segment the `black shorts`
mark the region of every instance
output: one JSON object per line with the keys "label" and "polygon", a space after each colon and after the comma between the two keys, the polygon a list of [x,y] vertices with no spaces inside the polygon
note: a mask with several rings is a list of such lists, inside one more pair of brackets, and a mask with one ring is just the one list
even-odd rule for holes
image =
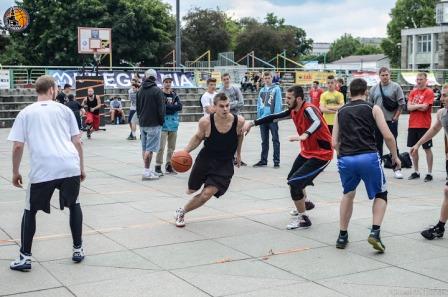
{"label": "black shorts", "polygon": [[287,178],[288,184],[292,186],[296,186],[302,189],[309,185],[313,185],[313,181],[315,177],[321,173],[330,162],[330,161],[323,160],[315,158],[308,159],[300,155],[296,159],[289,173]]}
{"label": "black shorts", "polygon": [[70,207],[79,202],[78,199],[80,188],[80,176],[75,176],[73,177],[63,178],[45,182],[30,184],[27,193],[26,208],[27,210],[36,211],[41,210],[47,213],[50,213],[50,201],[56,188],[59,190],[59,199],[60,209],[62,210],[66,207]]}
{"label": "black shorts", "polygon": [[136,110],[130,110],[129,112],[128,119],[128,123],[131,123],[133,117],[136,112]]}
{"label": "black shorts", "polygon": [[194,190],[199,190],[202,185],[207,186],[213,186],[217,188],[218,192],[214,196],[218,198],[224,194],[227,190],[230,184],[232,178],[234,174],[234,167],[232,159],[228,160],[218,160],[199,154],[196,159],[189,177],[188,185],[189,189]]}
{"label": "black shorts", "polygon": [[[429,129],[427,128],[409,128],[408,131],[407,146],[409,147],[413,147],[423,136]],[[433,146],[432,139],[422,145],[423,149],[429,149]]]}

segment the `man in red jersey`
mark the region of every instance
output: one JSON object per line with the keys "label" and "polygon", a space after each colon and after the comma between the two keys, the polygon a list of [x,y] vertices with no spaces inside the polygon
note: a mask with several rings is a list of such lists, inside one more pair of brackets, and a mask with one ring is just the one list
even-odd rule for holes
{"label": "man in red jersey", "polygon": [[318,108],[320,107],[320,97],[324,90],[319,87],[319,83],[318,81],[314,81],[312,87],[309,92],[310,100],[310,102]]}
{"label": "man in red jersey", "polygon": [[[431,112],[434,99],[434,94],[432,90],[426,86],[427,84],[427,74],[424,72],[419,72],[416,79],[417,87],[411,91],[408,100],[407,108],[410,113],[407,143],[407,147],[413,147],[429,129],[431,125]],[[428,172],[425,177],[424,182],[432,181],[433,154],[431,148],[433,146],[432,139],[422,144],[422,146],[426,154]],[[408,179],[416,179],[420,178],[419,167],[419,158],[417,149],[412,156],[414,168],[414,171]]]}
{"label": "man in red jersey", "polygon": [[286,102],[288,106],[288,110],[245,123],[243,131],[248,132],[254,126],[278,121],[286,119],[292,119],[296,127],[298,135],[290,136],[288,141],[301,141],[301,147],[300,153],[296,159],[287,178],[288,183],[290,187],[290,194],[297,210],[297,217],[291,223],[287,225],[287,229],[301,229],[310,227],[312,225],[310,220],[306,213],[306,198],[305,187],[309,185],[313,185],[313,181],[324,169],[329,163],[333,157],[333,151],[331,143],[332,137],[328,127],[321,113],[315,106],[310,103],[305,102],[303,90],[301,86],[295,85],[286,90]]}

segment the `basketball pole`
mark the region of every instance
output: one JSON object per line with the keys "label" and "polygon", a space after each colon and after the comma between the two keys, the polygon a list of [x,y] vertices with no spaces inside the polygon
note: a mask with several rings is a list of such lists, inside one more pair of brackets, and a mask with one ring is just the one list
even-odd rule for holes
{"label": "basketball pole", "polygon": [[180,0],[176,0],[176,43],[175,48],[176,61],[176,66],[178,69],[181,65],[181,40],[180,21]]}

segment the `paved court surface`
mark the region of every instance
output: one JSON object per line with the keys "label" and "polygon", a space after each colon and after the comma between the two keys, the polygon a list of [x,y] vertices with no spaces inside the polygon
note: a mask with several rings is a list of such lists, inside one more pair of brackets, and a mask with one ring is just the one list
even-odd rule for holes
{"label": "paved court surface", "polygon": [[[38,213],[37,232],[33,247],[33,270],[26,273],[10,271],[9,264],[18,254],[18,242],[25,191],[11,187],[11,145],[5,141],[9,129],[0,130],[0,264],[0,295],[31,296],[277,296],[364,296],[448,296],[448,239],[427,242],[420,237],[419,231],[437,220],[445,181],[442,134],[435,139],[435,180],[427,185],[421,180],[413,181],[392,179],[392,171],[387,171],[390,195],[388,212],[381,230],[387,253],[378,255],[366,241],[371,223],[371,206],[363,188],[359,189],[349,233],[351,242],[346,250],[337,250],[334,245],[338,232],[338,217],[341,188],[334,161],[316,180],[316,186],[309,189],[308,193],[318,206],[309,213],[314,226],[307,230],[286,231],[285,227],[290,219],[288,213],[292,206],[285,178],[298,151],[296,143],[287,143],[287,136],[294,132],[291,122],[281,122],[281,169],[273,169],[271,165],[264,169],[242,168],[237,170],[228,193],[219,199],[213,199],[204,207],[186,216],[187,227],[178,230],[173,224],[173,212],[187,201],[185,193],[188,175],[166,176],[157,181],[141,181],[142,166],[139,141],[127,142],[128,126],[109,126],[107,131],[94,134],[91,140],[84,140],[88,179],[82,185],[81,197],[84,216],[84,244],[87,256],[82,264],[71,263],[71,242],[68,223],[68,211],[59,211],[54,198],[51,215]],[[244,161],[252,164],[258,161],[260,146],[259,130],[254,129],[244,142]],[[195,123],[181,123],[177,147],[183,147],[195,130]],[[398,144],[405,149],[407,116],[403,116]],[[27,156],[20,172],[27,174]],[[426,173],[426,165],[421,161],[422,173]],[[406,177],[412,172],[404,169]]]}

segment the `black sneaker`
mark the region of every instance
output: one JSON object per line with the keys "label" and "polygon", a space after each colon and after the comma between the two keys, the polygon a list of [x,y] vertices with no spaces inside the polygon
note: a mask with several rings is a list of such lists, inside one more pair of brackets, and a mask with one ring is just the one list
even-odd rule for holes
{"label": "black sneaker", "polygon": [[413,172],[408,178],[408,180],[418,179],[420,178],[420,174],[415,172]]}
{"label": "black sneaker", "polygon": [[173,174],[173,175],[177,174],[173,169],[170,163],[169,163],[167,164],[166,164],[165,168],[166,174]]}
{"label": "black sneaker", "polygon": [[246,163],[242,161],[241,162],[240,166],[247,166],[247,163]]}
{"label": "black sneaker", "polygon": [[155,173],[160,176],[163,176],[163,171],[162,173],[161,167],[160,165],[156,165],[155,168]]}
{"label": "black sneaker", "polygon": [[127,140],[136,140],[137,139],[136,136],[129,135],[127,138]]}
{"label": "black sneaker", "polygon": [[91,129],[87,130],[87,138],[90,139],[91,139],[91,130],[89,130]]}
{"label": "black sneaker", "polygon": [[380,238],[380,230],[372,230],[368,238],[368,242],[373,246],[373,248],[381,253],[384,253],[385,249],[385,247]]}
{"label": "black sneaker", "polygon": [[429,240],[433,240],[435,238],[442,238],[445,230],[437,226],[433,226],[421,232],[421,235],[425,238]]}
{"label": "black sneaker", "polygon": [[257,162],[257,163],[252,166],[254,167],[266,167],[267,165],[268,164],[261,161]]}
{"label": "black sneaker", "polygon": [[428,182],[433,180],[433,178],[431,174],[427,174],[424,179],[424,182]]}
{"label": "black sneaker", "polygon": [[340,233],[336,242],[336,248],[341,249],[345,249],[348,243],[348,233],[344,236],[343,237]]}
{"label": "black sneaker", "polygon": [[307,211],[310,210],[314,209],[315,208],[315,204],[311,201],[305,201],[305,207]]}
{"label": "black sneaker", "polygon": [[274,168],[278,169],[279,167],[280,169],[280,165],[281,164],[278,163],[274,164]]}

